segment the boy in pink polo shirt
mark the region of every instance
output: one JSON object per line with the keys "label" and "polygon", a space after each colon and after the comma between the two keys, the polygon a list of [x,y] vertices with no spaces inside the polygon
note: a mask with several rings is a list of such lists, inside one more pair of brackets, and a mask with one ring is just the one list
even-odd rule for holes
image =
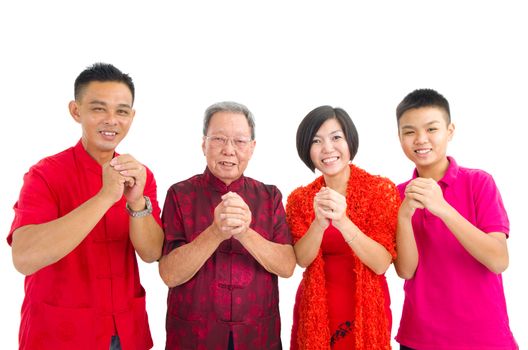
{"label": "boy in pink polo shirt", "polygon": [[502,282],[501,273],[508,267],[508,252],[506,240],[509,234],[509,221],[498,189],[491,175],[481,170],[460,167],[452,157],[446,156],[447,145],[454,133],[454,126],[451,122],[448,100],[434,90],[420,89],[408,94],[397,107],[397,117],[400,142],[404,153],[416,166],[412,179],[398,186],[402,200],[398,217],[396,270],[399,276],[405,279],[405,298],[399,331],[395,339],[401,344],[399,349],[431,350],[436,349],[513,350],[519,349],[510,330]]}

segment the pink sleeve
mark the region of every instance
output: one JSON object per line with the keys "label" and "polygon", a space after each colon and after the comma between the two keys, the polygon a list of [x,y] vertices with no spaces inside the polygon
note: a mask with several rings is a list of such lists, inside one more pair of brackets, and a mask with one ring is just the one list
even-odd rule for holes
{"label": "pink sleeve", "polygon": [[500,193],[491,175],[482,171],[474,178],[474,185],[473,192],[475,205],[476,221],[476,226],[481,230],[487,233],[492,232],[501,232],[509,236],[509,221]]}

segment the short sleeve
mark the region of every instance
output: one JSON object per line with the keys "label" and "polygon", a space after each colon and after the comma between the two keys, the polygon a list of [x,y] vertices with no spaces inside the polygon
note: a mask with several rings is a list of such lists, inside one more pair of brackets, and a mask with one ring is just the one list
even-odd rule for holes
{"label": "short sleeve", "polygon": [[509,220],[498,188],[492,176],[486,172],[480,171],[477,176],[473,181],[474,186],[473,191],[473,196],[475,204],[476,223],[475,225],[481,230],[486,233],[495,232],[501,232],[509,236]]}
{"label": "short sleeve", "polygon": [[290,230],[286,221],[286,215],[282,201],[282,195],[280,191],[277,187],[273,186],[273,206],[274,210],[273,217],[273,225],[274,229],[273,240],[275,243],[284,244],[292,244],[292,238]]}
{"label": "short sleeve", "polygon": [[168,190],[163,209],[162,218],[162,223],[164,231],[164,241],[162,254],[167,255],[173,250],[186,243],[181,210],[179,205],[177,193],[175,185]]}
{"label": "short sleeve", "polygon": [[144,190],[144,195],[150,198],[152,205],[152,215],[158,224],[162,227],[161,217],[160,219],[161,211],[157,197],[157,188],[156,181],[152,172],[147,168],[147,175],[146,184]]}
{"label": "short sleeve", "polygon": [[38,166],[34,166],[24,176],[24,182],[18,200],[13,207],[15,215],[7,240],[8,244],[11,245],[13,232],[19,228],[28,225],[45,223],[59,218],[58,200],[56,196],[48,182]]}

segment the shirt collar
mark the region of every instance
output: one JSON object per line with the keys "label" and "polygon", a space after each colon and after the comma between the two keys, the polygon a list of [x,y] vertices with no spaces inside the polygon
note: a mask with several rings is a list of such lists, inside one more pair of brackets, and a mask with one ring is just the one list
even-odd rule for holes
{"label": "shirt collar", "polygon": [[455,181],[458,174],[459,169],[458,165],[453,157],[448,156],[449,164],[449,165],[446,172],[440,182],[442,182],[449,186],[450,185]]}
{"label": "shirt collar", "polygon": [[227,185],[219,179],[210,171],[207,166],[204,172],[204,178],[207,184],[209,184],[215,191],[222,193],[233,192],[237,192],[243,187],[244,183],[245,176],[241,175],[239,178],[234,181],[229,185]]}
{"label": "shirt collar", "polygon": [[[458,175],[459,167],[454,158],[450,156],[447,156],[449,163],[447,170],[443,177],[439,182],[441,182],[447,185],[448,186],[452,184],[456,179],[457,175]],[[413,175],[413,179],[417,178],[418,176],[417,169],[415,168]]]}
{"label": "shirt collar", "polygon": [[[78,162],[78,166],[97,173],[102,174],[102,168],[96,160],[91,157],[85,149],[82,143],[82,139],[80,139],[74,148],[74,154],[75,158]],[[119,155],[118,153],[114,152],[114,157]]]}

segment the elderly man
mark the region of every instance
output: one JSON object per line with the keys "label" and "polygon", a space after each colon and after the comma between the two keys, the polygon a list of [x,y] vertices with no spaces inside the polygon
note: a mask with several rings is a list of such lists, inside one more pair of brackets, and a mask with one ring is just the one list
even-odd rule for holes
{"label": "elderly man", "polygon": [[292,275],[295,265],[295,258],[287,225],[280,191],[273,185],[266,185],[243,175],[254,150],[255,144],[254,120],[250,111],[243,105],[232,102],[222,102],[210,106],[205,112],[202,148],[208,163],[204,173],[175,184],[168,191],[162,217],[165,233],[165,242],[159,268],[161,277],[169,287],[168,305],[166,325],[167,335],[167,349],[263,349],[270,350],[282,348],[280,338],[280,319],[278,305],[278,276],[287,277]]}

